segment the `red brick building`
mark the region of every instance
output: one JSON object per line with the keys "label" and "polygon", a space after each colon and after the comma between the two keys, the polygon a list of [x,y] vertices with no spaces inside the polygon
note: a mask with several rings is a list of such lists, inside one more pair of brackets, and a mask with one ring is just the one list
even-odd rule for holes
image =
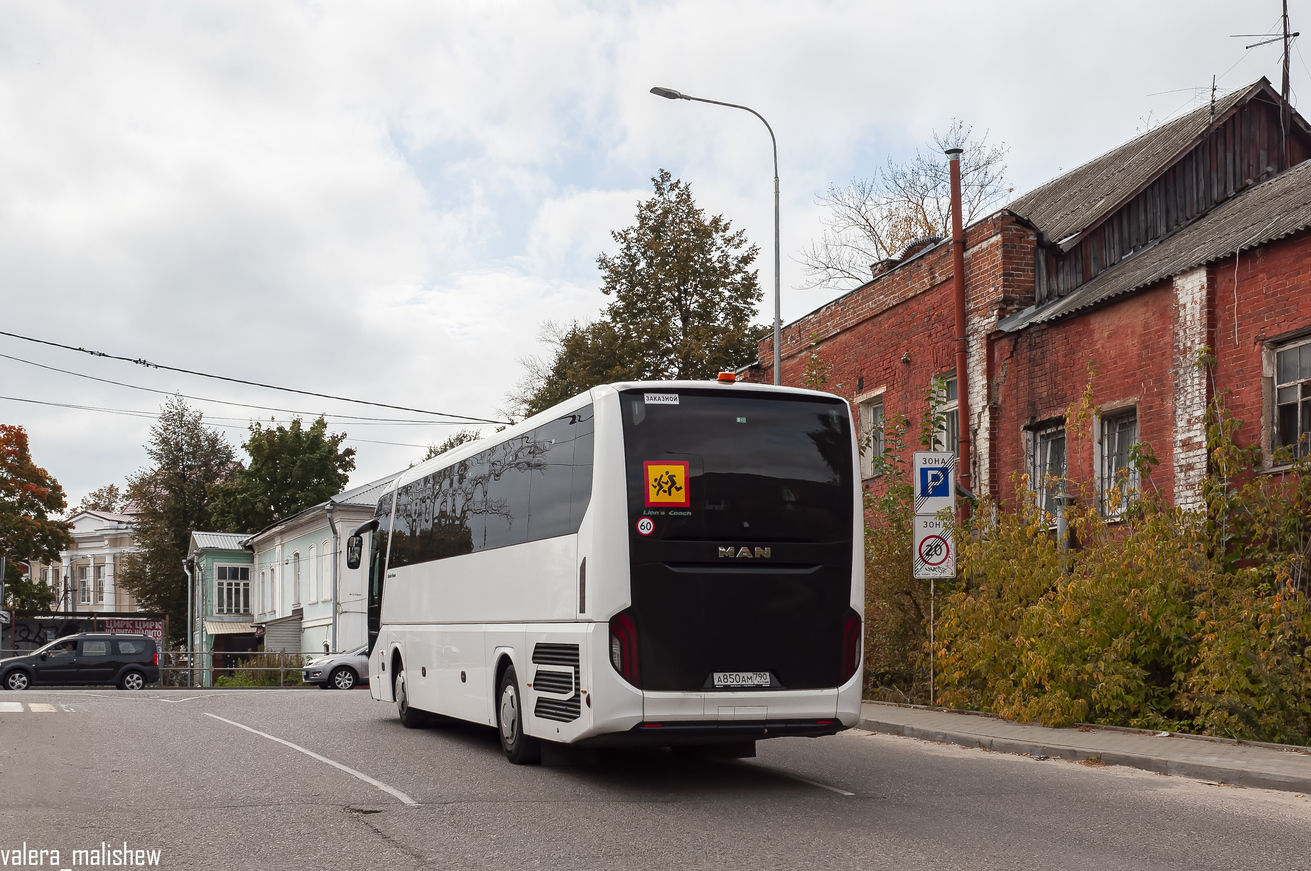
{"label": "red brick building", "polygon": [[[1291,109],[1288,134],[1281,131],[1279,95],[1263,80],[1168,123],[1037,188],[966,229],[967,373],[973,489],[1009,499],[1013,473],[1069,472],[1074,479],[1094,482],[1104,504],[1133,443],[1148,443],[1161,463],[1153,479],[1180,505],[1196,505],[1206,460],[1202,419],[1207,402],[1216,390],[1231,390],[1230,406],[1244,422],[1239,438],[1262,447],[1265,465],[1274,463],[1274,448],[1311,433],[1311,160],[1311,127]],[[872,280],[783,328],[782,383],[800,385],[813,342],[831,369],[827,388],[851,398],[865,432],[901,414],[916,423],[926,411],[925,393],[934,377],[948,379],[949,399],[955,399],[955,322],[950,241],[931,241],[872,267]],[[1066,433],[1064,416],[1090,383],[1096,411],[1081,433]],[[749,380],[772,381],[772,337],[761,344]],[[1214,382],[1194,364],[1203,346],[1215,354]],[[866,487],[877,487],[866,452]]]}

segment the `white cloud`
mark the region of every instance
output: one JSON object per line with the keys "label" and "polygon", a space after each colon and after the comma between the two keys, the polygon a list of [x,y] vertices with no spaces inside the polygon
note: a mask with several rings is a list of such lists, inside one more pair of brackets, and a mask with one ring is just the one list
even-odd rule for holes
{"label": "white cloud", "polygon": [[[6,285],[5,324],[35,335],[197,369],[390,402],[491,417],[520,374],[515,360],[534,351],[541,320],[590,319],[602,305],[594,262],[663,166],[692,184],[702,208],[726,215],[761,247],[761,284],[772,286],[772,166],[765,128],[744,112],[651,97],[652,84],[752,106],[767,116],[778,137],[782,198],[784,315],[795,318],[834,294],[791,290],[804,278],[793,257],[819,229],[814,193],[911,150],[959,116],[1011,144],[1011,179],[1026,189],[1130,137],[1143,120],[1191,105],[1192,91],[1146,96],[1210,83],[1233,86],[1276,71],[1274,48],[1244,53],[1228,33],[1263,31],[1275,11],[1208,2],[1053,4],[806,2],[574,2],[416,3],[7,4],[0,12],[0,273]],[[137,420],[0,402],[3,419],[28,426],[35,454],[76,497],[141,466],[146,425]],[[162,389],[311,410],[362,409],[185,378],[0,339],[0,352]],[[154,408],[158,397],[0,361],[2,394],[123,408]],[[416,449],[360,443],[359,481],[405,466]],[[445,431],[354,427],[353,438],[420,444]],[[1311,86],[1311,78],[1294,58],[1294,88]],[[216,417],[241,413],[206,405]]]}

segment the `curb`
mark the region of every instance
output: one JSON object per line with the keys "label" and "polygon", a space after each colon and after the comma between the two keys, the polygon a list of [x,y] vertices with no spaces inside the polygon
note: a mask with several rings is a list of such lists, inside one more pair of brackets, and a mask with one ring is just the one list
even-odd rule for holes
{"label": "curb", "polygon": [[971,733],[918,727],[862,718],[857,727],[873,732],[1012,754],[1058,758],[1085,763],[1090,757],[1099,756],[1104,764],[1125,766],[1153,772],[1245,787],[1311,793],[1311,777],[1289,775],[1195,762],[1182,761],[1165,757],[1114,751],[1096,751],[1065,744],[1039,743],[1024,740],[981,736]]}

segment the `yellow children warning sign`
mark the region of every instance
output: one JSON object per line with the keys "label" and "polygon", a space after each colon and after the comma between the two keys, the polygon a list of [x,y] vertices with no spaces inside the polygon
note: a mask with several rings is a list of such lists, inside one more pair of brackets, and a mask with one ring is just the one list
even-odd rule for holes
{"label": "yellow children warning sign", "polygon": [[689,463],[685,461],[645,461],[644,466],[646,485],[645,507],[690,507],[689,476]]}

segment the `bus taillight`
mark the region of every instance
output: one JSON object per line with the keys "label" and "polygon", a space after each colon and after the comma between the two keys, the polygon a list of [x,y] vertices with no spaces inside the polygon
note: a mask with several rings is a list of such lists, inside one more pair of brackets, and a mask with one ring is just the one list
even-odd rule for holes
{"label": "bus taillight", "polygon": [[861,649],[862,622],[860,616],[852,609],[845,622],[843,628],[841,682],[844,683],[854,676],[860,665]]}
{"label": "bus taillight", "polygon": [[625,612],[615,616],[609,623],[610,635],[610,657],[612,665],[623,678],[636,687],[640,687],[636,626],[631,617]]}

